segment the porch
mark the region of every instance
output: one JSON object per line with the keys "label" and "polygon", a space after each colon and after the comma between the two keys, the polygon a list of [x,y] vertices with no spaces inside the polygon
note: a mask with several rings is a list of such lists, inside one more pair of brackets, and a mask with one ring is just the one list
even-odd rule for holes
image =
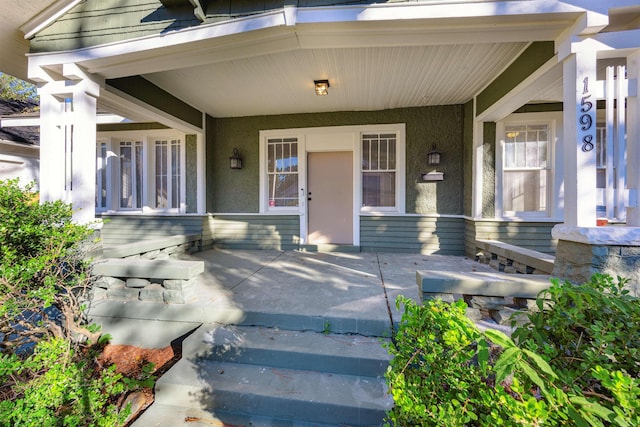
{"label": "porch", "polygon": [[392,403],[386,392],[383,375],[389,358],[381,344],[391,335],[391,330],[400,320],[402,313],[395,308],[395,297],[402,295],[420,301],[421,291],[416,284],[416,271],[495,272],[488,266],[460,256],[378,253],[326,253],[272,250],[235,250],[217,249],[181,256],[190,261],[204,261],[205,271],[197,277],[193,299],[185,304],[161,304],[138,301],[94,301],[90,311],[92,320],[103,325],[103,330],[114,336],[114,342],[154,348],[164,347],[177,338],[195,330],[183,343],[183,359],[161,378],[156,387],[156,401],[135,424],[140,426],[195,425],[185,419],[196,420],[204,425],[219,422],[236,425],[266,425],[326,426],[347,423],[351,425],[378,425]]}

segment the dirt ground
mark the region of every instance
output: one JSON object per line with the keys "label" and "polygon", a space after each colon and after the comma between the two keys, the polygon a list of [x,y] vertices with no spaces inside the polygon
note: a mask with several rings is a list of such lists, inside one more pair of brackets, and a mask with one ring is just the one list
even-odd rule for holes
{"label": "dirt ground", "polygon": [[[171,346],[158,349],[150,349],[126,345],[116,345],[108,344],[104,349],[100,357],[100,361],[104,366],[108,366],[112,364],[116,364],[116,371],[128,377],[137,377],[142,371],[142,367],[150,363],[154,364],[153,374],[157,379],[180,359],[181,355],[179,351]],[[132,413],[128,420],[126,425],[129,425],[143,413],[154,401],[154,394],[153,389],[147,388],[122,397],[123,398],[119,406],[124,407],[131,402]]]}

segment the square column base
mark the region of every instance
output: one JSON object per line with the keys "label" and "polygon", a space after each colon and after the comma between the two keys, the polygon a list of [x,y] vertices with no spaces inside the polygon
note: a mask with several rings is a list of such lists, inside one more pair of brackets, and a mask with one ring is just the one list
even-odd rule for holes
{"label": "square column base", "polygon": [[575,227],[559,224],[552,231],[552,236],[558,240],[553,275],[558,278],[568,280],[573,283],[583,283],[589,280],[594,273],[602,273],[617,277],[629,279],[627,287],[633,294],[640,295],[640,227],[613,226],[601,227]]}

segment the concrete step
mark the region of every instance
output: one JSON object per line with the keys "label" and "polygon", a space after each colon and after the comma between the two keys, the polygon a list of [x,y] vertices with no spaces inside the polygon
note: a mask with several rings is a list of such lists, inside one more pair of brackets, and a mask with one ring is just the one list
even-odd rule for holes
{"label": "concrete step", "polygon": [[329,424],[314,422],[313,423],[280,419],[276,418],[226,412],[219,410],[204,410],[171,405],[160,404],[156,402],[153,405],[153,410],[148,410],[141,415],[136,421],[134,425],[142,427],[175,427],[179,426],[198,427],[315,427],[338,427],[334,424]]}
{"label": "concrete step", "polygon": [[496,272],[464,272],[442,271],[420,271],[416,271],[416,281],[419,289],[424,295],[432,293],[442,293],[504,297],[530,298],[535,299],[539,292],[549,288],[551,284],[550,280],[551,276],[545,275],[521,274],[507,274]]}
{"label": "concrete step", "polygon": [[[211,325],[203,325],[183,342],[183,358],[157,381],[155,402],[144,415],[146,421],[138,420],[135,426],[160,425],[182,425],[186,417],[219,421],[230,425],[279,426],[335,426],[339,425],[360,426],[379,426],[393,403],[383,377],[390,359],[379,338],[353,335],[326,334],[309,331],[295,331],[258,327]],[[170,423],[158,413],[172,408],[174,422]],[[166,424],[151,424],[153,419],[164,420]]]}
{"label": "concrete step", "polygon": [[390,356],[382,344],[386,341],[381,338],[356,335],[335,334],[285,330],[273,328],[219,325],[215,326],[203,325],[194,334],[192,338],[185,342],[182,350],[187,354],[196,354],[201,358],[217,361],[259,365],[281,368],[322,371],[337,374],[357,375],[377,377],[383,375],[389,363]]}
{"label": "concrete step", "polygon": [[381,426],[386,412],[392,405],[392,397],[388,394],[384,379],[378,378],[336,374],[253,365],[212,361],[204,359],[197,359],[192,361],[182,360],[158,380],[156,387],[156,402],[161,405],[178,406],[213,412],[222,411],[229,413],[333,425],[366,426]]}
{"label": "concrete step", "polygon": [[277,313],[264,311],[260,312],[248,311],[244,311],[242,320],[235,323],[239,325],[250,326],[261,326],[269,328],[277,328],[291,330],[305,330],[319,332],[324,332],[328,331],[332,333],[345,334],[355,334],[374,337],[387,337],[391,336],[390,322],[387,318],[383,319],[377,318],[364,318],[329,316],[317,316],[305,314]]}

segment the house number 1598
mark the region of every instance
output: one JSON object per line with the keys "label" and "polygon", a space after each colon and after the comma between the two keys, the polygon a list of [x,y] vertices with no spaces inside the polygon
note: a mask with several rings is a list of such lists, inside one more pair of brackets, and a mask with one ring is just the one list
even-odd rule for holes
{"label": "house number 1598", "polygon": [[[588,86],[588,76],[583,79],[583,94],[581,101],[580,111],[582,112],[578,120],[582,131],[588,131],[592,128],[593,122],[592,116],[588,113],[593,108],[593,103],[587,100],[591,97]],[[582,137],[582,151],[586,152],[590,151],[594,149],[593,137],[590,133]]]}

